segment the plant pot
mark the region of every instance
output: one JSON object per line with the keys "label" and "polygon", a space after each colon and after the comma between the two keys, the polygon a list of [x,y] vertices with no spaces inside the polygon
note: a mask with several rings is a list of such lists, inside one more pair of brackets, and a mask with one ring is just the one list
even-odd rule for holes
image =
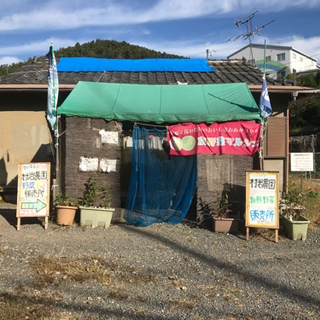
{"label": "plant pot", "polygon": [[236,232],[238,230],[239,218],[213,218],[213,228],[215,232],[232,233]]}
{"label": "plant pot", "polygon": [[58,206],[60,205],[56,206],[57,218],[57,224],[62,225],[72,225],[74,221],[75,214],[77,209],[77,207],[65,206]]}
{"label": "plant pot", "polygon": [[310,222],[306,217],[300,216],[298,221],[292,221],[282,216],[281,217],[281,228],[282,226],[284,232],[289,239],[296,240],[306,240],[307,234],[308,225]]}
{"label": "plant pot", "polygon": [[115,209],[113,208],[106,208],[84,207],[80,207],[80,225],[82,226],[101,227],[108,228],[110,225],[112,218],[113,213]]}

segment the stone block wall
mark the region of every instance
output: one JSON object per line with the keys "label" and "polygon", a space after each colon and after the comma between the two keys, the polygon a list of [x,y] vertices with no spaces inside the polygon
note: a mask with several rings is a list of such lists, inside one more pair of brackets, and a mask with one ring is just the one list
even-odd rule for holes
{"label": "stone block wall", "polygon": [[[75,117],[65,117],[65,132],[61,141],[61,183],[62,191],[72,197],[82,198],[85,190],[85,185],[94,172],[81,171],[79,167],[80,157],[117,160],[116,172],[103,172],[97,171],[99,181],[103,184],[107,183],[111,189],[110,195],[112,199],[111,206],[116,208],[113,218],[114,221],[119,218],[121,214],[120,191],[120,164],[121,156],[120,141],[122,129],[121,123],[114,121],[107,122],[103,119],[99,119]],[[99,131],[103,129],[106,131],[115,131],[119,133],[119,145],[107,144],[102,144]]]}

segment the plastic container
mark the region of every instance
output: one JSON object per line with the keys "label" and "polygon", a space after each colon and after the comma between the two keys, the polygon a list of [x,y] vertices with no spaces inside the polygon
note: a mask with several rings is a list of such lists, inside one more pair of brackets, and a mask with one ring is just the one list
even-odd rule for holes
{"label": "plastic container", "polygon": [[281,217],[281,225],[286,235],[289,239],[296,240],[306,240],[307,236],[307,233],[308,225],[310,222],[306,217],[300,216],[298,221],[292,221],[284,217]]}
{"label": "plastic container", "polygon": [[108,228],[110,225],[112,219],[113,213],[115,209],[113,208],[102,208],[84,207],[80,207],[80,225],[82,226],[101,227]]}

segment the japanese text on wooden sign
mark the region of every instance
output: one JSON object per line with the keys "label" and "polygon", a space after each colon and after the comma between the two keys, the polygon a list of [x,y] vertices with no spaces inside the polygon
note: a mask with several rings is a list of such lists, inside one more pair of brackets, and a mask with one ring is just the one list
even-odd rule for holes
{"label": "japanese text on wooden sign", "polygon": [[252,172],[246,172],[246,227],[255,227],[262,228],[279,229],[278,201],[278,172],[254,171]]}
{"label": "japanese text on wooden sign", "polygon": [[36,217],[49,216],[50,185],[50,163],[29,163],[27,164],[19,164],[18,183],[17,212],[17,217]]}

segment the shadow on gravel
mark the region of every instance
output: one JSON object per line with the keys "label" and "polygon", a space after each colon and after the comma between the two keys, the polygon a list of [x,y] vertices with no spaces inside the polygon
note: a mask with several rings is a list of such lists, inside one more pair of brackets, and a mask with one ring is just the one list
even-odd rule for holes
{"label": "shadow on gravel", "polygon": [[[22,301],[26,304],[30,306],[31,310],[35,306],[43,307],[45,305],[52,307],[62,309],[71,312],[88,312],[89,314],[93,314],[103,316],[116,316],[117,318],[135,320],[133,319],[142,320],[162,320],[166,319],[173,320],[177,320],[175,316],[167,316],[169,315],[162,316],[158,316],[136,312],[135,311],[129,312],[123,312],[120,305],[118,311],[108,309],[107,307],[91,306],[84,306],[83,304],[71,303],[66,303],[62,301],[57,301],[52,298],[37,298],[37,299],[23,295],[23,300],[21,295],[15,294],[10,294],[6,293],[5,295],[0,295],[3,299],[7,300],[18,301],[16,302]],[[20,319],[30,319],[24,316]],[[1,317],[0,313],[0,319],[6,319]],[[91,316],[85,319],[91,319]]]}
{"label": "shadow on gravel", "polygon": [[[0,216],[5,219],[7,223],[15,227],[17,226],[16,209],[0,209]],[[31,217],[27,217],[29,218],[21,218],[21,226],[31,224],[38,224],[43,225],[43,223],[37,218]]]}
{"label": "shadow on gravel", "polygon": [[128,225],[119,225],[119,227],[127,231],[146,236],[161,242],[165,245],[170,247],[175,250],[183,251],[188,254],[211,266],[213,265],[228,272],[236,274],[238,276],[246,279],[246,281],[250,282],[258,287],[264,286],[268,290],[272,291],[276,294],[281,295],[285,297],[290,299],[294,298],[300,302],[319,308],[320,302],[320,297],[311,296],[300,290],[294,290],[290,287],[282,284],[277,283],[274,279],[267,279],[253,274],[247,271],[246,269],[236,265],[230,265],[220,261],[214,257],[203,254],[191,249],[185,247],[172,241],[165,237],[159,235],[151,234],[148,232],[136,227]]}

